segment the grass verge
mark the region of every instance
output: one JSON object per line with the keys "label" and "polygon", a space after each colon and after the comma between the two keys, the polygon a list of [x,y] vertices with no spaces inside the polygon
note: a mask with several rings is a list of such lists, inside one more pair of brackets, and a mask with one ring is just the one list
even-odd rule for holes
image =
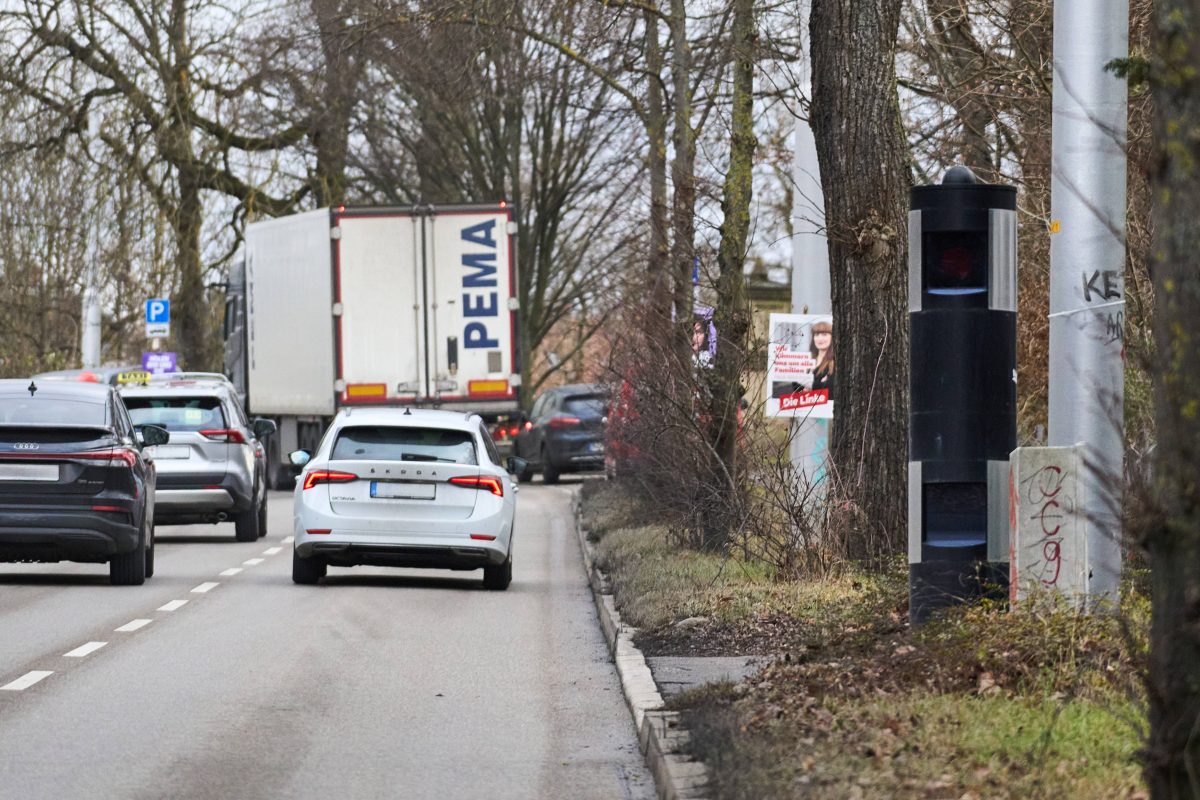
{"label": "grass verge", "polygon": [[776,659],[747,683],[714,685],[679,696],[670,704],[686,713],[694,754],[710,765],[718,798],[1145,798],[1136,756],[1146,718],[1139,675],[1145,657],[1148,610],[1145,601],[1131,591],[1117,613],[1086,616],[1049,597],[1028,602],[1015,612],[988,605],[959,609],[915,631],[906,626],[906,572],[901,564],[891,575],[848,574],[820,581],[781,581],[765,565],[733,555],[723,558],[678,547],[666,527],[649,523],[655,513],[625,496],[618,486],[598,483],[584,494],[584,522],[596,544],[598,562],[610,575],[623,618],[642,629],[638,642],[648,654],[776,655]]}

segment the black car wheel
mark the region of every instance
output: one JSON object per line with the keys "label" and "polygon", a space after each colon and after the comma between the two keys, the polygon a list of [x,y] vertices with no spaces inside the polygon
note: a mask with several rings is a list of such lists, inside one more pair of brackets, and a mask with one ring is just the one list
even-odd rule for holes
{"label": "black car wheel", "polygon": [[258,507],[253,507],[235,517],[235,539],[239,542],[255,542],[260,536],[259,528],[260,512]]}
{"label": "black car wheel", "polygon": [[114,555],[109,562],[110,574],[110,584],[115,585],[143,585],[147,576],[147,566],[146,553],[147,545],[144,531],[136,547],[132,552]]}
{"label": "black car wheel", "polygon": [[314,556],[307,558],[302,558],[293,550],[292,578],[294,583],[307,585],[316,584],[327,572],[327,565],[320,557]]}
{"label": "black car wheel", "polygon": [[145,550],[145,578],[149,578],[154,575],[155,541],[154,529],[152,523],[149,527],[148,544]]}
{"label": "black car wheel", "polygon": [[258,535],[260,539],[265,536],[267,532],[268,512],[268,506],[266,497],[264,495],[259,509],[258,520]]}
{"label": "black car wheel", "polygon": [[511,553],[502,565],[484,566],[483,587],[489,590],[502,591],[508,588],[512,580],[512,557]]}
{"label": "black car wheel", "polygon": [[541,452],[542,470],[543,482],[546,484],[554,484],[558,482],[561,474],[559,470],[549,461],[547,453],[544,448]]}

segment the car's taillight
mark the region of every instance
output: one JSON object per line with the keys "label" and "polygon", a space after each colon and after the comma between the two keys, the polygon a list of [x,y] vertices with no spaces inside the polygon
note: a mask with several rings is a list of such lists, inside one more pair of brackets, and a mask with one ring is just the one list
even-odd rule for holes
{"label": "car's taillight", "polygon": [[498,478],[490,476],[458,476],[449,479],[449,483],[460,486],[488,491],[497,496],[503,497],[503,487],[502,483]]}
{"label": "car's taillight", "polygon": [[357,475],[350,473],[338,471],[321,469],[317,469],[306,473],[303,485],[303,490],[307,490],[319,485],[327,483],[343,483],[359,479]]}
{"label": "car's taillight", "polygon": [[0,458],[22,460],[74,461],[78,460],[107,462],[101,466],[122,467],[132,468],[136,464],[137,456],[135,451],[127,448],[116,448],[108,450],[67,453],[10,453],[0,454]]}
{"label": "car's taillight", "polygon": [[508,432],[510,437],[516,437],[520,430],[520,425],[515,424],[510,427]]}
{"label": "car's taillight", "polygon": [[494,441],[501,441],[507,437],[507,430],[503,427],[497,427],[492,434]]}
{"label": "car's taillight", "polygon": [[242,444],[246,443],[246,439],[241,432],[235,429],[210,429],[199,431],[200,435],[214,441],[218,441],[235,444]]}
{"label": "car's taillight", "polygon": [[564,428],[574,426],[580,424],[580,419],[573,416],[558,416],[551,418],[548,424],[552,428]]}

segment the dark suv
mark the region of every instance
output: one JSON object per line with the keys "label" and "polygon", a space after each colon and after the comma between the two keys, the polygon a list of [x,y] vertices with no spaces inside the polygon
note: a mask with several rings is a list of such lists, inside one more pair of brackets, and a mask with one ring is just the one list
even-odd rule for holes
{"label": "dark suv", "polygon": [[609,398],[606,387],[596,384],[574,384],[547,390],[535,402],[529,416],[522,425],[514,443],[514,454],[528,462],[528,468],[518,476],[521,481],[530,481],[534,472],[541,471],[545,483],[556,483],[562,473],[604,470],[606,411]]}
{"label": "dark suv", "polygon": [[78,561],[108,564],[112,584],[139,585],[154,572],[154,494],[156,475],[154,464],[142,455],[142,447],[165,443],[169,434],[161,428],[149,425],[138,432],[111,385],[47,380],[0,380],[0,561],[37,562]]}

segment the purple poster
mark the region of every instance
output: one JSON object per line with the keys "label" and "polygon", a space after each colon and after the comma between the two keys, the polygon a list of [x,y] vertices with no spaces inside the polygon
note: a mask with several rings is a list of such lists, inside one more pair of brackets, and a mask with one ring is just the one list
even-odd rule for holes
{"label": "purple poster", "polygon": [[147,372],[154,374],[172,373],[177,371],[177,356],[175,352],[143,352],[142,361],[143,369]]}

